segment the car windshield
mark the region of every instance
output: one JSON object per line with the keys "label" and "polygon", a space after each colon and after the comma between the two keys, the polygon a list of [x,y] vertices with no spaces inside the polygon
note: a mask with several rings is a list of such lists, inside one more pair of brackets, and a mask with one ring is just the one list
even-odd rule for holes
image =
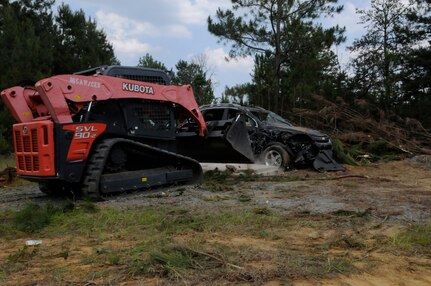
{"label": "car windshield", "polygon": [[283,118],[277,114],[273,112],[257,111],[251,113],[254,115],[260,119],[264,124],[271,126],[283,124],[284,125],[293,126],[289,121]]}

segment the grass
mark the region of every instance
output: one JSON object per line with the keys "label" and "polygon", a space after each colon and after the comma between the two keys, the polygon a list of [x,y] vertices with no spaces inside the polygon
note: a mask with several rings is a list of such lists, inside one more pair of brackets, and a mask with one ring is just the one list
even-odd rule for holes
{"label": "grass", "polygon": [[360,189],[362,187],[358,184],[352,183],[342,183],[344,184],[339,184],[343,187],[347,189],[356,190]]}
{"label": "grass", "polygon": [[397,247],[404,250],[411,251],[420,251],[425,253],[431,253],[431,221],[427,222],[413,225],[409,227],[405,230],[395,235],[392,239],[392,244]]}
{"label": "grass", "polygon": [[25,261],[32,258],[33,257],[37,254],[38,250],[38,248],[30,248],[26,246],[20,248],[16,251],[8,256],[8,262],[16,263]]}
{"label": "grass", "polygon": [[8,155],[0,155],[0,171],[1,171],[8,167],[15,167],[16,164],[14,155],[12,154]]}
{"label": "grass", "polygon": [[[263,182],[286,182],[303,181],[307,179],[301,176],[289,175],[291,176],[261,176],[251,173],[245,173],[235,177],[231,176],[231,172],[227,170],[225,171],[208,171],[204,173],[204,178],[202,188],[211,192],[221,193],[225,192],[229,192],[233,191],[235,186],[243,182],[252,182],[256,181]],[[325,178],[328,177],[324,174],[316,174],[316,178]],[[242,201],[241,198],[238,200]]]}
{"label": "grass", "polygon": [[337,257],[339,258],[332,259],[328,257],[327,259],[326,272],[329,273],[348,273],[352,271],[353,267],[351,262],[350,259],[342,257]]}
{"label": "grass", "polygon": [[48,225],[49,225],[54,216],[58,214],[67,212],[73,210],[74,205],[71,201],[65,201],[57,207],[52,204],[40,205],[33,203],[28,203],[23,209],[16,212],[14,218],[14,224],[16,229],[20,231],[28,233],[32,233],[38,231]]}
{"label": "grass", "polygon": [[[212,192],[203,194],[203,206],[212,205],[207,208],[201,206],[183,207],[166,200],[141,206],[98,204],[88,201],[71,202],[65,201],[53,201],[49,204],[29,204],[21,210],[0,211],[0,285],[6,285],[18,277],[27,277],[28,281],[19,281],[23,286],[34,282],[43,285],[71,285],[80,284],[117,285],[123,283],[149,280],[158,284],[264,284],[269,281],[286,281],[287,285],[296,280],[317,280],[321,278],[331,278],[341,273],[347,274],[371,270],[373,250],[392,252],[393,248],[388,246],[388,237],[382,234],[382,239],[377,241],[370,233],[376,230],[375,221],[368,211],[338,210],[326,215],[315,215],[305,209],[293,214],[280,213],[277,208],[255,204],[254,197],[245,192],[225,193],[239,183],[255,180],[285,182],[301,180],[296,177],[263,178],[246,175],[234,178],[223,172],[216,172],[208,175],[203,187]],[[430,222],[406,228],[390,241],[398,248],[407,249],[421,254],[429,252]],[[23,247],[23,242],[28,239],[39,239],[44,242],[38,247]],[[355,189],[356,185],[343,184],[345,188]],[[208,203],[228,200],[222,203]]]}
{"label": "grass", "polygon": [[[133,207],[127,208],[99,207],[90,202],[79,202],[74,204],[65,201],[45,205],[29,204],[20,211],[0,211],[0,220],[4,226],[0,228],[2,237],[21,239],[36,236],[44,242],[39,248],[15,247],[7,262],[0,264],[0,279],[7,279],[33,267],[43,267],[53,270],[45,275],[54,275],[52,279],[71,279],[76,271],[66,265],[57,265],[56,259],[67,261],[74,261],[73,265],[89,265],[96,275],[88,273],[77,275],[83,279],[98,279],[104,283],[126,276],[160,277],[175,284],[192,284],[197,281],[222,281],[236,283],[244,282],[259,283],[273,279],[281,279],[292,277],[324,276],[330,273],[352,271],[349,261],[342,257],[328,258],[325,251],[311,255],[296,251],[294,246],[284,243],[284,235],[293,227],[298,227],[304,221],[295,221],[267,208],[241,207],[234,206],[213,210],[188,209],[176,206]],[[250,244],[230,244],[231,238],[242,238],[246,241],[251,240]],[[265,245],[270,242],[274,245],[273,250],[252,245],[257,241]],[[253,266],[255,261],[271,261],[267,267]],[[60,241],[57,246],[44,247],[45,241]],[[84,252],[79,250],[84,246],[93,250]],[[212,237],[219,238],[211,242]],[[123,270],[114,271],[117,267]]]}
{"label": "grass", "polygon": [[34,203],[27,203],[22,209],[15,211],[3,211],[0,215],[0,235],[7,236],[14,236],[34,233],[38,232],[50,224],[55,218],[64,213],[73,211],[75,207],[75,204],[67,200],[60,201],[55,204],[50,203],[42,205]]}

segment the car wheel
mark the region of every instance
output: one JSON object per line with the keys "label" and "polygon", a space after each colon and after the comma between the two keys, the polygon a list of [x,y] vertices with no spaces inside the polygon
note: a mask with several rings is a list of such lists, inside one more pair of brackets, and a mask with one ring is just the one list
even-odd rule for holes
{"label": "car wheel", "polygon": [[289,164],[290,160],[290,157],[287,151],[282,147],[277,145],[274,145],[267,148],[262,152],[261,159],[264,164],[268,166],[273,166],[282,168],[286,168]]}

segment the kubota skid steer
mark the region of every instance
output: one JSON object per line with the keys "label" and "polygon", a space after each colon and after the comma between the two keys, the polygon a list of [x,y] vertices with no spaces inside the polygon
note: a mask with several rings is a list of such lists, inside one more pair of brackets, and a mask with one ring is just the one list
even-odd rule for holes
{"label": "kubota skid steer", "polygon": [[180,182],[191,183],[200,180],[202,176],[202,169],[198,162],[190,158],[176,154],[176,125],[183,118],[193,118],[197,124],[197,132],[199,136],[204,136],[206,132],[205,122],[195,100],[191,86],[177,86],[169,85],[169,77],[162,71],[135,67],[105,66],[70,75],[58,75],[38,81],[34,86],[28,87],[17,86],[1,91],[1,97],[18,123],[13,126],[13,133],[17,172],[19,176],[39,183],[41,191],[51,195],[62,194],[73,191],[96,200],[111,193]]}

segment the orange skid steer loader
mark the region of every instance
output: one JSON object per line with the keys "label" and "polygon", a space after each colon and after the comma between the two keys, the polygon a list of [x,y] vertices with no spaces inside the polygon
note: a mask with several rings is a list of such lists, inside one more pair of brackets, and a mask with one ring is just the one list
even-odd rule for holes
{"label": "orange skid steer loader", "polygon": [[101,199],[108,194],[173,183],[191,183],[199,181],[202,176],[202,169],[198,162],[190,158],[177,154],[177,126],[182,119],[191,118],[197,123],[195,136],[204,137],[206,133],[205,122],[196,102],[190,85],[180,86],[170,85],[169,77],[162,71],[145,68],[114,66],[104,66],[69,75],[60,75],[40,80],[33,86],[17,86],[1,91],[1,97],[18,123],[13,126],[13,134],[17,173],[21,177],[38,182],[42,192],[52,195],[58,195],[73,192],[95,200]]}

